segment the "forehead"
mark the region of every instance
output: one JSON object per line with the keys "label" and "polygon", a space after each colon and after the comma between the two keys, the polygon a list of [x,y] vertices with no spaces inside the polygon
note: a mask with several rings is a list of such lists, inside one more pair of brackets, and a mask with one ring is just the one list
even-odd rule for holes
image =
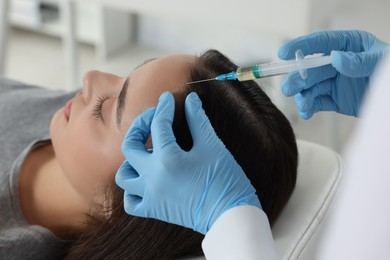
{"label": "forehead", "polygon": [[190,81],[190,70],[195,62],[196,62],[197,56],[189,55],[174,55],[156,59],[143,65],[131,73],[130,75],[128,91],[126,99],[126,113],[128,116],[126,121],[130,124],[136,116],[146,109],[157,105],[159,96],[166,91],[174,92],[180,89],[186,82]]}
{"label": "forehead", "polygon": [[187,82],[190,80],[190,70],[198,57],[190,55],[173,55],[156,59],[145,64],[131,73],[130,78],[131,89],[135,90],[139,97],[153,93],[158,96],[166,91],[172,92],[183,86]]}
{"label": "forehead", "polygon": [[137,69],[132,73],[132,76],[135,77],[139,74],[143,74],[150,79],[156,78],[158,75],[158,80],[162,81],[171,79],[173,83],[177,82],[178,83],[182,80],[188,79],[189,75],[190,69],[195,62],[198,56],[188,55],[172,55],[165,57],[154,59],[146,63]]}

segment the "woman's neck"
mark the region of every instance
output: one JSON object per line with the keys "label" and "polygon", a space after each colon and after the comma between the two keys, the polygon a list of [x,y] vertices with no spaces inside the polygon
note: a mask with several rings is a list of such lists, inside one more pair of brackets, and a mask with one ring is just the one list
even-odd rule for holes
{"label": "woman's neck", "polygon": [[49,229],[60,238],[65,239],[70,239],[77,235],[84,225],[85,219],[85,214],[88,209],[88,203],[83,200],[72,187],[64,175],[62,170],[55,156],[52,144],[48,144],[37,148],[30,152],[26,159],[21,167],[19,181],[19,188],[20,202],[23,213],[28,223],[32,225],[39,225]]}

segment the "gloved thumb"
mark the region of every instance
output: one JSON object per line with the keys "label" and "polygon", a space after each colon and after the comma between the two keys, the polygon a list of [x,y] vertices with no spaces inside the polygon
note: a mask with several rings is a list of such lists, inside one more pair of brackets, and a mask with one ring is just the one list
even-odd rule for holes
{"label": "gloved thumb", "polygon": [[334,68],[342,74],[346,76],[355,78],[360,77],[367,77],[371,75],[374,71],[378,63],[382,56],[382,53],[378,52],[363,52],[359,53],[351,52],[335,51],[331,51],[332,60],[332,64]]}
{"label": "gloved thumb", "polygon": [[165,92],[160,96],[158,105],[156,109],[151,127],[153,146],[154,150],[165,148],[177,142],[172,129],[173,117],[174,119],[175,101],[173,96],[170,92]]}
{"label": "gloved thumb", "polygon": [[202,144],[207,143],[208,138],[215,135],[215,132],[211,125],[210,121],[202,107],[202,103],[200,99],[196,93],[192,92],[186,97],[185,104],[185,113],[188,124],[194,143],[195,144]]}

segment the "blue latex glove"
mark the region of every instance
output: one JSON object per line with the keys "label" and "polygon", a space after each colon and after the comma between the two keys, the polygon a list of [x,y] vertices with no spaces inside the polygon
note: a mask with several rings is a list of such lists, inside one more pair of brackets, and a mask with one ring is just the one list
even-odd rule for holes
{"label": "blue latex glove", "polygon": [[[216,135],[203,109],[199,97],[194,93],[189,94],[185,101],[185,114],[193,139],[193,148],[187,152],[182,150],[177,144],[172,128],[175,102],[171,93],[164,93],[160,98],[159,103],[156,109],[148,109],[135,119],[122,144],[122,150],[126,159],[116,175],[116,183],[125,190],[124,199],[125,210],[128,214],[142,217],[153,218],[183,226],[205,234],[221,214],[228,209],[240,205],[253,205],[261,208],[260,203],[253,187],[243,171],[221,141]],[[152,135],[153,145],[153,152],[148,152],[144,145],[151,131]]]}
{"label": "blue latex glove", "polygon": [[299,37],[283,45],[279,50],[278,54],[281,59],[293,59],[297,49],[301,49],[304,55],[308,55],[318,53],[331,54],[332,58],[332,65],[325,66],[308,70],[308,78],[303,80],[298,73],[291,73],[282,84],[282,92],[287,96],[295,95],[295,101],[301,117],[305,119],[311,118],[313,114],[319,111],[335,111],[342,114],[354,116],[358,116],[363,98],[369,83],[370,77],[381,59],[382,59],[388,49],[389,45],[383,42],[368,32],[360,31],[326,31],[313,33],[308,35]]}

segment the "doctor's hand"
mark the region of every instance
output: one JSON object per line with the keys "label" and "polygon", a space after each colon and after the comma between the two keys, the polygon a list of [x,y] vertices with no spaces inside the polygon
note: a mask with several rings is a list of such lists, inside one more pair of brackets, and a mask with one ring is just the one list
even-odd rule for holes
{"label": "doctor's hand", "polygon": [[295,101],[300,114],[302,118],[307,119],[311,118],[313,114],[319,111],[335,111],[342,114],[354,116],[359,116],[360,107],[369,83],[370,77],[374,71],[377,65],[384,56],[390,45],[383,42],[368,32],[360,31],[326,31],[313,33],[308,35],[299,37],[283,45],[279,50],[278,54],[280,59],[293,59],[297,49],[301,49],[304,55],[308,55],[316,53],[323,53],[327,55],[331,54],[333,64],[308,70],[308,78],[303,81],[298,73],[291,73],[282,84],[282,92],[287,96],[291,96],[295,95]]}
{"label": "doctor's hand", "polygon": [[[122,148],[126,160],[116,174],[116,182],[124,191],[124,204],[125,210],[128,214],[137,216],[157,219],[190,228],[204,234],[209,230],[218,217],[230,208],[240,205],[252,205],[261,208],[256,192],[246,175],[214,131],[198,97],[195,93],[189,94],[185,101],[185,114],[193,140],[193,148],[187,152],[181,149],[176,142],[172,127],[175,103],[171,93],[163,93],[160,98],[157,108],[148,109],[136,118],[123,141]],[[147,151],[145,144],[151,132],[153,143],[153,152]]]}

